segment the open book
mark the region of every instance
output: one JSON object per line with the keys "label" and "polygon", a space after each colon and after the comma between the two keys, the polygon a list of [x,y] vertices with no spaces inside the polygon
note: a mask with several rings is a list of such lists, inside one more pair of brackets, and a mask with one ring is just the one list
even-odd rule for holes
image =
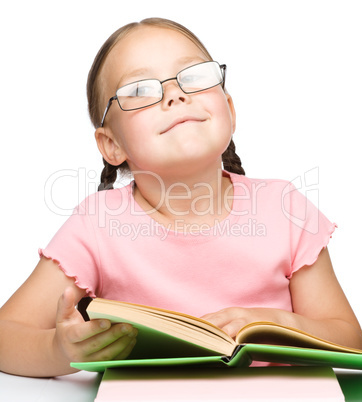
{"label": "open book", "polygon": [[275,362],[297,364],[313,364],[362,369],[362,351],[338,345],[311,335],[299,330],[269,322],[254,322],[243,327],[236,336],[235,340],[219,328],[205,320],[188,315],[163,309],[129,303],[96,298],[90,304],[86,310],[91,319],[107,318],[114,323],[124,322],[129,323],[138,329],[137,343],[128,359],[120,361],[81,363],[72,363],[72,367],[94,371],[101,371],[108,367],[144,365],[195,364],[226,364],[230,366],[249,366],[253,360],[258,361]]}

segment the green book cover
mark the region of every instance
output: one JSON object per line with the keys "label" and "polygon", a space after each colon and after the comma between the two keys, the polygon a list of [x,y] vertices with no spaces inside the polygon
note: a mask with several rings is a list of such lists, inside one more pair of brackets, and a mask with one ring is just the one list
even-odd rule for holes
{"label": "green book cover", "polygon": [[224,356],[203,356],[185,357],[138,359],[130,359],[114,361],[86,362],[71,363],[72,367],[82,370],[103,372],[106,368],[125,367],[186,366],[184,365],[192,366],[196,365],[201,366],[247,367],[251,365],[253,361],[257,361],[279,363],[297,365],[320,366],[325,366],[339,368],[362,369],[362,355],[347,353],[313,349],[268,345],[247,344],[245,345],[240,345],[235,353],[232,357]]}
{"label": "green book cover", "polygon": [[235,341],[220,329],[203,320],[180,313],[144,306],[101,299],[94,299],[87,310],[91,319],[106,318],[114,322],[128,322],[138,329],[137,342],[128,359],[116,361],[86,362],[72,362],[71,366],[78,369],[93,371],[103,371],[107,368],[118,367],[190,365],[200,365],[232,367],[249,367],[253,361],[280,363],[298,365],[308,365],[327,366],[339,368],[362,369],[362,350],[347,348],[315,337],[300,330],[266,322],[252,323],[241,329]]}

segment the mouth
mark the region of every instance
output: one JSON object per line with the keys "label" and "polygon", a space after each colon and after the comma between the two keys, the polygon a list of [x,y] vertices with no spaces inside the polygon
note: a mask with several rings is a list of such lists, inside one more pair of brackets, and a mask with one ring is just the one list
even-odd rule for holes
{"label": "mouth", "polygon": [[186,116],[187,117],[180,118],[173,121],[167,128],[160,132],[160,134],[164,134],[168,132],[174,128],[178,126],[190,123],[197,123],[205,121],[205,119],[198,118],[194,117]]}

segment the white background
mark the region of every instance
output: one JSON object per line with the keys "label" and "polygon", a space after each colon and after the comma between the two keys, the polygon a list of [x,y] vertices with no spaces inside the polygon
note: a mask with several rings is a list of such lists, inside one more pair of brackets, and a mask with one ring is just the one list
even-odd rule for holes
{"label": "white background", "polygon": [[158,16],[173,19],[188,27],[203,41],[215,60],[228,65],[227,88],[233,97],[237,112],[237,129],[234,139],[248,176],[261,178],[304,179],[304,174],[311,170],[316,184],[310,187],[321,211],[339,226],[329,246],[336,273],[358,317],[362,322],[360,241],[361,205],[360,161],[362,126],[362,2],[343,0],[233,1],[229,0],[137,1],[19,1],[1,2],[0,47],[0,91],[1,242],[0,306],[4,303],[29,275],[38,261],[37,247],[45,247],[75,205],[96,189],[101,168],[101,162],[88,116],[85,90],[87,74],[96,53],[107,37],[122,25],[148,17]]}

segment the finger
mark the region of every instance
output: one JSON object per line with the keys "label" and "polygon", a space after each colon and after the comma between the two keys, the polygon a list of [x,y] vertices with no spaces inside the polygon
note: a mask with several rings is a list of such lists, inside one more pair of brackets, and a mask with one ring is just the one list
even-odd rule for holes
{"label": "finger", "polygon": [[113,358],[113,360],[123,360],[127,358],[131,353],[133,349],[137,342],[137,338],[133,338],[126,348]]}
{"label": "finger", "polygon": [[125,359],[131,352],[133,348],[136,343],[136,338],[127,336],[123,336],[100,350],[88,356],[87,359],[89,361],[98,361],[121,360]]}
{"label": "finger", "polygon": [[59,299],[58,304],[56,318],[57,323],[61,323],[62,322],[67,321],[74,317],[75,308],[76,308],[75,294],[72,288],[68,287],[67,287],[62,295]]}
{"label": "finger", "polygon": [[106,355],[112,353],[112,358],[119,354],[123,352],[126,347],[130,346],[132,351],[133,346],[135,342],[130,342],[136,339],[137,334],[137,330],[133,329],[130,331],[124,324],[120,324],[122,325],[114,326],[106,332],[97,335],[85,341],[80,345],[83,351],[83,355],[92,356],[92,358],[97,360],[102,359],[108,360],[102,355],[104,353],[106,357]]}
{"label": "finger", "polygon": [[207,314],[202,317],[201,318],[215,325],[220,328],[224,327],[226,325],[230,322],[231,318],[226,310],[221,310],[215,313]]}
{"label": "finger", "polygon": [[200,317],[202,319],[207,321],[210,319],[208,318],[212,316],[212,313],[208,313],[210,314],[206,314]]}
{"label": "finger", "polygon": [[211,323],[214,323],[215,318],[217,313],[210,313],[200,317],[202,319]]}
{"label": "finger", "polygon": [[244,322],[237,321],[233,321],[229,323],[221,328],[223,331],[227,333],[230,337],[234,338],[242,327],[244,326]]}
{"label": "finger", "polygon": [[[106,347],[116,341],[117,339],[128,336],[131,338],[137,337],[137,330],[129,324],[115,324],[111,326],[110,322],[106,320],[93,320],[86,323],[78,328],[75,325],[72,329],[74,332],[72,341],[75,343],[80,343],[80,346],[86,355],[94,353]],[[109,327],[103,326],[102,321]]]}
{"label": "finger", "polygon": [[75,324],[68,328],[67,335],[69,342],[74,343],[80,343],[107,331],[111,328],[111,323],[109,320],[101,319],[99,320],[93,320],[86,322],[82,321],[81,323]]}

